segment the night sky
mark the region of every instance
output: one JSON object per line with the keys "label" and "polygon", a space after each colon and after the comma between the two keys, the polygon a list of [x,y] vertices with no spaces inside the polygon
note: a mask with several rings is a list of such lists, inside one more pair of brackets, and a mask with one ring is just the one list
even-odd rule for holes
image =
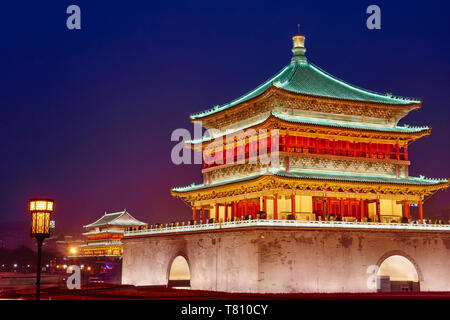
{"label": "night sky", "polygon": [[[449,3],[398,1],[375,2],[381,7],[381,30],[368,30],[366,8],[373,2],[276,1],[265,2],[225,1],[160,2],[148,1],[14,1],[2,2],[0,21],[0,111],[1,156],[0,161],[0,221],[28,220],[27,201],[30,197],[45,196],[55,199],[56,225],[77,229],[97,219],[104,213],[126,209],[137,218],[150,223],[189,219],[191,211],[182,201],[171,197],[169,188],[201,181],[201,166],[187,165],[177,166],[171,163],[170,152],[175,143],[170,141],[171,132],[177,128],[194,129],[188,118],[190,113],[228,102],[260,84],[290,62],[291,38],[301,23],[301,33],[306,36],[307,57],[310,61],[339,78],[363,88],[423,99],[423,109],[411,113],[399,123],[433,126],[432,134],[412,144],[409,150],[412,163],[409,174],[433,177],[450,177],[449,121],[450,109],[450,80]],[[81,7],[81,30],[68,30],[66,9],[71,3]],[[449,191],[435,194],[437,206],[442,210],[448,207]]]}

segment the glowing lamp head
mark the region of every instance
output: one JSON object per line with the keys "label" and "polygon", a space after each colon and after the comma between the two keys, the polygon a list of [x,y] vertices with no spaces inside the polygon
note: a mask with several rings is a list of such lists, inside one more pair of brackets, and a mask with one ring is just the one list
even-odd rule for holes
{"label": "glowing lamp head", "polygon": [[50,216],[54,209],[54,201],[49,199],[31,199],[29,202],[29,210],[31,214],[31,238],[38,238],[42,239],[50,236]]}
{"label": "glowing lamp head", "polygon": [[29,208],[30,212],[38,211],[53,212],[54,203],[53,200],[45,199],[31,199],[29,203]]}
{"label": "glowing lamp head", "polygon": [[76,254],[77,253],[77,249],[73,247],[71,248],[70,249],[70,253],[72,254]]}

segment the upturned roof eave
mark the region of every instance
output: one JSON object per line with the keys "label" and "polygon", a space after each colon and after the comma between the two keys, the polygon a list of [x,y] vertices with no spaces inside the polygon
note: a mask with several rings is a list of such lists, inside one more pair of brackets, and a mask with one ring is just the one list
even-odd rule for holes
{"label": "upturned roof eave", "polygon": [[[111,224],[111,223],[96,225],[89,225],[83,226],[83,228],[90,229],[100,227],[130,227],[137,226],[146,225],[148,224],[140,221],[136,222],[138,223],[128,224]],[[111,232],[113,232],[112,230]]]}
{"label": "upturned roof eave", "polygon": [[[235,103],[233,102],[242,98],[236,99],[228,103],[218,106],[216,111],[214,107],[206,110],[190,114],[189,117],[191,122],[197,121],[200,119],[207,119],[243,105],[254,103],[262,97],[266,95],[267,91],[272,90],[277,90],[283,93],[300,97],[306,97],[310,98],[337,101],[347,103],[360,103],[366,105],[390,107],[398,109],[403,109],[408,112],[412,110],[420,108],[422,103],[422,99],[415,99],[407,97],[396,97],[392,103],[378,101],[380,102],[361,99],[350,99],[328,96],[300,93],[281,88],[273,84],[273,80],[286,70],[284,69],[269,80],[270,84],[267,88],[257,95],[249,99],[246,99],[241,102]],[[360,88],[359,87],[345,83],[357,90],[361,90],[370,94],[376,94],[383,98],[382,94],[373,92],[369,90]],[[268,84],[264,83],[248,93],[247,95],[251,95],[255,91],[259,90]],[[328,75],[336,80],[342,81],[330,75]]]}
{"label": "upturned roof eave", "polygon": [[[269,86],[263,91],[259,94],[251,98],[236,104],[229,103],[224,105],[232,104],[232,105],[223,109],[215,111],[211,109],[208,109],[200,112],[189,114],[189,118],[192,123],[199,119],[203,119],[211,117],[236,108],[243,105],[252,104],[258,102],[271,96],[278,88],[271,82]],[[203,117],[198,114],[204,113],[210,111],[208,110],[212,110],[210,113],[204,115]]]}
{"label": "upturned roof eave", "polygon": [[[83,228],[89,229],[93,228],[102,227],[109,227],[113,226],[124,227],[130,227],[134,226],[147,225],[146,223],[140,221],[133,217],[130,213],[125,210],[123,211],[114,213],[106,214],[94,222],[90,224],[83,226]],[[124,214],[128,214],[131,218],[135,220],[135,223],[125,224],[118,223],[114,224],[114,220],[115,221],[124,215]],[[99,224],[97,223],[106,217],[108,215],[116,215],[118,216],[112,219],[112,220],[105,223],[101,223]]]}

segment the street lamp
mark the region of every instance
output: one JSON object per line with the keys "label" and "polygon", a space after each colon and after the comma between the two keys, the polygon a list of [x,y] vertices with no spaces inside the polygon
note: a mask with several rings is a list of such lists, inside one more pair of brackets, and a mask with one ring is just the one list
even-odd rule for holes
{"label": "street lamp", "polygon": [[38,249],[37,262],[36,289],[36,300],[40,300],[40,287],[41,265],[41,258],[42,246],[44,239],[50,237],[50,216],[54,209],[54,204],[53,200],[47,199],[31,199],[29,202],[29,210],[31,214],[31,237],[37,240]]}

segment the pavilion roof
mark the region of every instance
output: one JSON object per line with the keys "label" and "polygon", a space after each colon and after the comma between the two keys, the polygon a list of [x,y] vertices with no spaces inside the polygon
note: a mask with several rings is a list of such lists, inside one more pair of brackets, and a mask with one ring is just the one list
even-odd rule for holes
{"label": "pavilion roof", "polygon": [[253,180],[263,176],[272,175],[281,177],[308,180],[336,181],[349,182],[375,183],[388,184],[393,184],[417,186],[431,186],[446,183],[448,184],[448,179],[441,179],[427,178],[423,176],[416,177],[410,176],[407,178],[401,178],[382,176],[378,176],[354,174],[344,173],[340,174],[335,172],[331,173],[302,172],[290,171],[288,172],[284,171],[276,170],[269,173],[262,173],[215,182],[206,185],[204,184],[191,184],[190,186],[174,188],[171,190],[175,193],[181,193],[211,188],[229,184]]}
{"label": "pavilion roof", "polygon": [[84,226],[84,228],[90,228],[104,226],[119,226],[123,227],[130,226],[143,226],[148,224],[140,221],[135,218],[129,213],[125,210],[118,212],[110,213],[106,213],[101,218],[94,222],[90,224]]}
{"label": "pavilion roof", "polygon": [[269,89],[272,85],[277,88],[301,95],[357,101],[393,105],[404,105],[421,104],[420,99],[395,96],[388,93],[384,94],[361,88],[343,81],[336,77],[329,74],[305,59],[302,63],[296,62],[295,60],[285,67],[279,72],[259,86],[253,90],[240,97],[222,105],[217,105],[207,110],[191,114],[190,117],[192,120],[202,118],[224,110],[252,99],[261,95]]}

